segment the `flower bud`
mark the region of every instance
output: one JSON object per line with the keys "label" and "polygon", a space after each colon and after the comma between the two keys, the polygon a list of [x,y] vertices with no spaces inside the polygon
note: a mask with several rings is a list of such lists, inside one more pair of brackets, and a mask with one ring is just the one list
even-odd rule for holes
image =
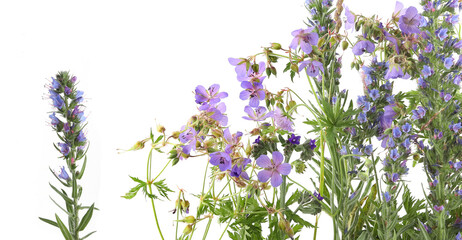
{"label": "flower bud", "polygon": [[290,68],[291,70],[297,73],[298,73],[299,68],[298,67],[296,64],[292,64]]}
{"label": "flower bud", "polygon": [[214,136],[218,138],[222,137],[223,135],[223,131],[220,129],[212,129],[211,131],[213,136]]}
{"label": "flower bud", "polygon": [[183,231],[184,236],[185,235],[189,235],[187,234],[191,233],[192,229],[192,225],[190,224],[188,225],[187,225]]}
{"label": "flower bud", "polygon": [[280,50],[281,49],[281,45],[278,43],[271,43],[271,48],[275,50]]}
{"label": "flower bud", "polygon": [[172,133],[172,137],[175,139],[179,139],[178,138],[180,134],[180,132],[179,131],[175,131]]}
{"label": "flower bud", "polygon": [[365,165],[367,168],[371,168],[373,165],[371,160],[370,159],[366,159],[365,164]]}
{"label": "flower bud", "polygon": [[358,176],[361,181],[367,181],[369,176],[367,175],[369,175],[368,172],[360,172],[358,175]]}
{"label": "flower bud", "polygon": [[349,45],[347,41],[343,41],[342,44],[342,48],[344,51],[348,48],[348,44]]}
{"label": "flower bud", "polygon": [[161,125],[157,125],[157,131],[160,133],[164,133],[166,129],[165,128],[165,127]]}
{"label": "flower bud", "polygon": [[292,164],[295,169],[296,173],[302,174],[305,171],[306,167],[305,163],[299,160],[297,160],[292,163]]}
{"label": "flower bud", "polygon": [[196,220],[194,216],[188,216],[186,217],[182,220],[183,222],[190,223],[190,224],[195,222]]}

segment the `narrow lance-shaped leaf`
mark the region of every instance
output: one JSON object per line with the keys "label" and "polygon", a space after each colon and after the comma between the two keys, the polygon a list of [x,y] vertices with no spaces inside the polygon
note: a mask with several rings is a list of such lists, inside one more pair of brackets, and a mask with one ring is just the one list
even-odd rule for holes
{"label": "narrow lance-shaped leaf", "polygon": [[94,205],[93,203],[89,209],[88,209],[86,213],[81,220],[79,225],[77,229],[79,231],[83,231],[88,224],[92,216],[94,207]]}
{"label": "narrow lance-shaped leaf", "polygon": [[71,235],[69,231],[62,221],[61,220],[57,214],[55,214],[57,224],[66,240],[73,240]]}

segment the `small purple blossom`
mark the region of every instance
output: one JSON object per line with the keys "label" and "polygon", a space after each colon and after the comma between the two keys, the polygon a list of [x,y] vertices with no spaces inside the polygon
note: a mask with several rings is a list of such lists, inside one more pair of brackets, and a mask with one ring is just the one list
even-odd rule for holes
{"label": "small purple blossom", "polygon": [[273,160],[271,161],[267,155],[261,155],[256,161],[257,165],[265,169],[258,173],[258,180],[261,182],[267,182],[271,177],[271,185],[274,187],[279,187],[282,183],[282,179],[281,175],[288,175],[291,171],[291,165],[288,163],[283,163],[284,158],[282,154],[277,151],[273,151],[272,156]]}
{"label": "small purple blossom", "polygon": [[446,69],[450,69],[451,68],[453,64],[453,60],[455,60],[451,57],[447,57],[449,58],[445,58],[444,63],[444,67],[445,65]]}
{"label": "small purple blossom", "polygon": [[70,95],[72,92],[71,88],[70,88],[66,86],[65,85],[65,90],[64,91],[65,95]]}
{"label": "small purple blossom", "polygon": [[273,118],[276,124],[276,126],[282,129],[291,132],[295,130],[292,128],[293,124],[292,121],[285,116],[283,114],[282,110],[277,107],[276,108],[274,112],[273,117]]}
{"label": "small purple blossom", "polygon": [[390,196],[389,192],[385,192],[384,194],[383,192],[383,196],[386,202],[389,202],[391,200],[391,196]]}
{"label": "small purple blossom", "polygon": [[315,197],[320,201],[322,201],[324,198],[320,195],[321,194],[316,192],[316,190],[313,194],[314,198]]}
{"label": "small purple blossom", "polygon": [[418,106],[416,110],[412,110],[413,116],[411,117],[415,120],[418,120],[423,118],[425,116],[426,112],[425,108],[421,106]]}
{"label": "small purple blossom", "polygon": [[442,205],[438,206],[436,205],[433,207],[435,211],[440,212],[444,210],[444,206]]}
{"label": "small purple blossom", "polygon": [[60,148],[60,152],[65,156],[67,156],[68,155],[70,151],[70,147],[69,144],[65,143],[58,143],[58,145]]}
{"label": "small purple blossom", "polygon": [[393,133],[393,137],[396,138],[397,138],[401,137],[402,133],[398,125],[397,127],[393,128],[392,133]]}
{"label": "small purple blossom", "polygon": [[347,153],[347,151],[346,146],[343,145],[341,150],[340,151],[341,156],[342,155],[346,155]]}
{"label": "small purple blossom", "polygon": [[373,145],[367,145],[364,149],[364,153],[367,155],[371,155],[373,150]]}
{"label": "small purple blossom", "polygon": [[399,151],[395,148],[393,149],[391,149],[390,152],[390,158],[394,161],[396,161],[400,155],[398,152]]}
{"label": "small purple blossom", "polygon": [[448,93],[447,92],[444,96],[444,98],[443,98],[445,102],[448,102],[451,98],[452,100],[452,95]]}
{"label": "small purple blossom", "polygon": [[354,158],[359,159],[360,159],[361,154],[362,156],[360,149],[358,148],[354,148],[353,150],[352,148],[352,153],[353,155],[357,155],[359,156],[354,156]]}
{"label": "small purple blossom", "polygon": [[422,17],[418,12],[416,8],[412,6],[408,8],[407,8],[404,14],[400,16],[399,21],[399,26],[402,32],[405,34],[420,33],[419,25]]}
{"label": "small purple blossom", "polygon": [[379,90],[377,89],[372,89],[371,91],[370,89],[369,96],[373,99],[371,100],[376,101],[380,96]]}
{"label": "small purple blossom", "polygon": [[262,141],[260,139],[261,137],[262,136],[258,136],[253,143],[254,144],[258,144]]}
{"label": "small purple blossom", "polygon": [[432,52],[433,48],[433,44],[432,43],[428,43],[424,50],[427,54],[428,53]]}
{"label": "small purple blossom", "polygon": [[214,165],[215,166],[219,166],[220,171],[225,171],[231,168],[232,162],[232,160],[228,153],[224,152],[215,152],[210,154],[210,164]]}
{"label": "small purple blossom", "polygon": [[409,133],[412,127],[412,125],[410,123],[406,122],[402,127],[403,132],[408,133]]}
{"label": "small purple blossom", "polygon": [[360,114],[359,112],[357,119],[359,122],[360,123],[364,123],[368,120],[367,119],[366,113],[362,112]]}
{"label": "small purple blossom", "polygon": [[237,178],[241,177],[247,180],[249,180],[249,176],[248,175],[244,170],[247,164],[248,164],[252,161],[248,158],[244,158],[244,160],[240,166],[237,165],[237,164],[232,167],[230,174],[231,177],[235,177]]}
{"label": "small purple blossom", "polygon": [[439,41],[443,41],[446,37],[448,37],[447,31],[449,30],[445,28],[443,28],[438,30],[437,29],[436,33],[438,37],[441,40]]}
{"label": "small purple blossom", "polygon": [[406,138],[404,142],[403,141],[402,146],[406,148],[406,149],[410,149],[409,148],[411,144],[410,140],[408,139],[410,138]]}
{"label": "small purple blossom", "polygon": [[426,65],[424,65],[422,72],[422,74],[425,79],[429,77],[431,74],[432,76],[433,71],[430,66]]}
{"label": "small purple blossom", "polygon": [[287,143],[289,143],[293,145],[298,145],[300,144],[300,140],[301,136],[296,136],[296,135],[292,133],[292,135],[290,137],[287,141]]}
{"label": "small purple blossom", "polygon": [[61,171],[59,175],[57,176],[60,178],[64,180],[69,181],[70,179],[70,178],[67,172],[66,171],[64,166],[62,166],[61,169]]}
{"label": "small purple blossom", "polygon": [[456,236],[455,240],[462,240],[462,237],[460,232],[458,232],[458,234]]}
{"label": "small purple blossom", "polygon": [[393,173],[390,178],[390,181],[394,183],[398,181],[399,179],[399,174],[395,173]]}
{"label": "small purple blossom", "polygon": [[310,143],[310,149],[313,150],[316,148],[316,140],[315,139],[311,139],[309,145]]}
{"label": "small purple blossom", "polygon": [[356,43],[352,50],[354,54],[358,56],[361,55],[366,52],[371,53],[375,50],[375,46],[372,42],[365,40],[363,40]]}
{"label": "small purple blossom", "polygon": [[355,23],[355,15],[351,13],[348,7],[346,5],[345,8],[345,14],[346,18],[345,25],[345,30],[354,29]]}
{"label": "small purple blossom", "polygon": [[261,82],[252,82],[244,81],[241,83],[241,87],[245,89],[240,94],[240,98],[241,100],[245,100],[249,99],[249,105],[252,107],[258,107],[259,105],[259,101],[264,100],[265,98],[265,91],[263,90],[263,86]]}
{"label": "small purple blossom", "polygon": [[384,112],[379,118],[379,120],[381,128],[385,130],[386,129],[390,128],[394,119],[397,114],[393,109],[396,105],[397,104],[391,104],[384,107]]}
{"label": "small purple blossom", "polygon": [[408,76],[406,75],[405,75],[401,66],[395,63],[390,63],[389,66],[385,76],[384,75],[384,79],[388,80],[391,79],[401,78],[405,78]]}
{"label": "small purple blossom", "polygon": [[314,28],[310,27],[306,29],[300,29],[296,30],[291,33],[294,38],[291,43],[289,47],[292,49],[296,49],[300,44],[301,49],[307,54],[310,54],[312,50],[312,46],[310,45],[317,45],[319,38],[318,34],[315,32],[313,32]]}
{"label": "small purple blossom", "polygon": [[85,142],[87,140],[83,131],[80,131],[76,139],[78,142]]}
{"label": "small purple blossom", "polygon": [[52,126],[57,126],[61,121],[56,117],[54,112],[50,115],[48,116],[51,118],[51,122]]}
{"label": "small purple blossom", "polygon": [[85,115],[84,117],[84,112],[78,107],[80,106],[76,106],[73,110],[71,115],[73,119],[78,120],[81,122],[85,121],[86,119]]}
{"label": "small purple blossom", "polygon": [[213,84],[206,90],[202,85],[198,85],[195,90],[195,102],[201,105],[198,110],[207,110],[212,107],[215,107],[217,103],[221,101],[222,98],[225,98],[229,95],[225,92],[219,92],[220,85],[218,84]]}
{"label": "small purple blossom", "polygon": [[258,121],[262,121],[269,117],[272,117],[273,115],[273,111],[266,113],[267,111],[266,107],[260,106],[255,109],[249,106],[245,106],[244,111],[249,115],[247,116],[243,116],[244,119],[249,120]]}
{"label": "small purple blossom", "polygon": [[59,109],[60,109],[64,106],[64,102],[60,95],[56,92],[50,89],[49,91],[50,95],[50,98],[53,102],[53,106]]}
{"label": "small purple blossom", "polygon": [[461,83],[461,79],[460,75],[458,75],[454,78],[453,82],[455,85],[459,85]]}
{"label": "small purple blossom", "polygon": [[306,74],[312,77],[316,77],[318,76],[320,71],[323,72],[324,70],[323,65],[321,62],[313,60],[314,61],[306,60],[308,61],[304,61],[300,62],[299,71],[299,72],[306,68]]}

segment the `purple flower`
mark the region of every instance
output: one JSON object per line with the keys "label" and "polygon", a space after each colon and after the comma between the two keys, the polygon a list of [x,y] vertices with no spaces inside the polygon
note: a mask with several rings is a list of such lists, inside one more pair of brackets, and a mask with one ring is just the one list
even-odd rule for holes
{"label": "purple flower", "polygon": [[461,78],[458,74],[454,79],[453,82],[454,84],[459,85],[461,82]]}
{"label": "purple flower", "polygon": [[70,124],[66,122],[66,123],[63,124],[63,128],[64,132],[68,133],[71,129]]}
{"label": "purple flower", "polygon": [[453,25],[459,22],[459,15],[448,15],[445,20],[447,22]]}
{"label": "purple flower", "polygon": [[244,160],[240,166],[237,165],[237,164],[232,167],[230,174],[231,177],[235,177],[237,178],[241,177],[247,180],[249,180],[249,176],[248,175],[244,170],[247,164],[248,164],[252,161],[248,158],[244,158]]}
{"label": "purple flower", "polygon": [[405,78],[408,76],[404,74],[403,70],[400,65],[399,65],[395,63],[391,63],[387,71],[385,76],[384,77],[386,80],[400,78]]}
{"label": "purple flower", "polygon": [[309,142],[310,146],[310,149],[313,150],[316,148],[316,141],[317,140],[314,139],[310,140],[310,144]]}
{"label": "purple flower", "polygon": [[70,95],[72,92],[72,91],[69,87],[65,86],[65,88],[64,92],[66,95]]}
{"label": "purple flower", "polygon": [[447,57],[449,58],[445,58],[444,62],[444,66],[448,69],[449,69],[451,68],[453,64],[453,60],[455,60],[451,57]]}
{"label": "purple flower", "polygon": [[225,92],[219,92],[220,85],[218,84],[213,84],[206,90],[202,85],[198,85],[195,90],[195,102],[201,105],[198,110],[207,110],[212,107],[215,107],[216,104],[221,101],[222,98],[225,98],[229,95]]}
{"label": "purple flower", "polygon": [[228,153],[224,152],[215,152],[210,154],[210,164],[214,165],[215,166],[219,166],[220,171],[225,171],[231,168],[232,162],[232,160]]}
{"label": "purple flower", "polygon": [[446,37],[448,37],[447,31],[449,30],[445,28],[443,28],[438,30],[437,29],[436,33],[438,37],[441,40],[439,41],[443,41]]}
{"label": "purple flower", "polygon": [[56,117],[54,112],[50,115],[48,116],[51,118],[51,122],[52,126],[57,126],[61,121]]}
{"label": "purple flower", "polygon": [[262,136],[258,136],[253,143],[254,144],[258,144],[262,141],[260,139],[261,137]]}
{"label": "purple flower", "polygon": [[439,206],[436,205],[433,207],[435,211],[440,212],[444,210],[444,206],[443,205]]}
{"label": "purple flower", "polygon": [[73,110],[71,115],[74,120],[79,120],[79,122],[82,122],[86,120],[86,116],[85,118],[84,113],[82,110],[80,110],[79,106],[76,106]]}
{"label": "purple flower", "polygon": [[54,78],[52,76],[52,80],[51,87],[54,91],[55,90],[59,89],[61,86],[59,82]]}
{"label": "purple flower", "polygon": [[354,156],[354,158],[359,159],[360,159],[361,153],[359,149],[360,148],[354,148],[353,150],[352,148],[352,153],[353,155],[357,155],[359,156]]}
{"label": "purple flower", "polygon": [[271,117],[273,116],[273,112],[272,111],[267,113],[266,114],[267,110],[265,107],[260,106],[255,109],[249,106],[246,106],[244,110],[248,115],[249,116],[243,116],[244,119],[249,120],[258,121],[262,121],[269,117]]}
{"label": "purple flower", "polygon": [[247,69],[244,67],[243,69],[244,73],[240,73],[238,77],[238,80],[241,81],[262,82],[266,77],[267,76],[262,76],[264,72],[265,68],[265,64],[264,62],[260,62],[258,66],[258,72],[255,72],[253,67],[250,67],[247,72],[245,69]]}
{"label": "purple flower", "polygon": [[371,90],[370,89],[369,95],[372,99],[373,101],[377,100],[380,96],[379,90],[375,89]]}
{"label": "purple flower", "polygon": [[306,72],[309,76],[314,77],[318,76],[319,75],[319,71],[323,72],[323,65],[321,62],[312,60],[314,61],[306,60],[308,61],[304,61],[300,62],[299,71],[299,72],[305,68],[306,68]]}
{"label": "purple flower", "polygon": [[406,148],[406,149],[410,149],[409,148],[411,144],[409,138],[406,138],[404,142],[403,141],[402,146]]}
{"label": "purple flower", "polygon": [[186,154],[189,154],[190,150],[191,149],[195,151],[196,149],[196,142],[197,142],[196,138],[196,134],[197,134],[194,128],[190,127],[186,128],[184,125],[181,130],[182,130],[179,136],[179,138],[180,142],[186,144],[185,146],[189,146],[185,149],[188,151]]}
{"label": "purple flower", "polygon": [[346,146],[343,145],[341,150],[340,151],[341,156],[342,155],[346,155],[347,153],[347,151]]}
{"label": "purple flower", "polygon": [[358,96],[357,102],[356,102],[359,107],[363,106],[365,103],[366,102],[367,102],[366,96]]}
{"label": "purple flower", "polygon": [[61,171],[59,175],[57,176],[60,178],[64,180],[69,181],[70,179],[70,178],[67,172],[66,171],[64,165],[62,168],[61,166]]}
{"label": "purple flower", "polygon": [[315,197],[320,201],[322,201],[324,199],[320,194],[315,191],[313,194],[314,198]]}
{"label": "purple flower", "polygon": [[367,119],[366,113],[362,112],[360,114],[359,112],[357,119],[359,122],[360,123],[364,123],[368,120]]}
{"label": "purple flower", "polygon": [[49,90],[50,96],[50,100],[51,98],[53,102],[53,106],[59,109],[60,109],[64,106],[64,102],[60,95],[54,91],[53,90]]}
{"label": "purple flower", "polygon": [[384,194],[383,192],[383,196],[386,202],[389,202],[391,200],[391,196],[390,196],[389,192],[385,192]]}
{"label": "purple flower", "polygon": [[354,198],[356,196],[356,192],[353,192],[349,197],[350,200]]}
{"label": "purple flower", "polygon": [[462,237],[460,232],[458,232],[458,234],[456,236],[455,240],[462,240]]}
{"label": "purple flower", "polygon": [[431,68],[432,67],[427,66],[429,65],[424,65],[422,72],[422,74],[424,77],[425,78],[426,78],[431,75],[432,75],[432,71],[433,72]]}
{"label": "purple flower", "polygon": [[415,120],[421,119],[425,116],[426,112],[425,108],[421,107],[423,106],[418,106],[416,110],[412,110],[413,116],[411,117]]}
{"label": "purple flower", "polygon": [[418,82],[418,86],[424,89],[425,88],[428,86],[428,82],[423,79],[424,78],[419,77]]}
{"label": "purple flower", "polygon": [[77,78],[78,77],[74,76],[71,78],[71,82],[74,83],[76,82]]}
{"label": "purple flower", "polygon": [[349,8],[345,6],[345,14],[346,18],[345,25],[345,30],[354,29],[355,23],[355,15],[354,15],[350,12]]}
{"label": "purple flower", "polygon": [[367,155],[371,155],[373,150],[373,145],[367,145],[364,149],[364,153]]}
{"label": "purple flower", "polygon": [[293,145],[298,145],[300,144],[300,140],[301,136],[296,136],[296,135],[292,133],[292,134],[288,140],[287,143],[289,143]]}
{"label": "purple flower", "polygon": [[395,148],[393,149],[391,149],[390,152],[390,158],[394,161],[396,161],[399,156],[400,158],[400,154],[399,154],[397,149]]}
{"label": "purple flower", "polygon": [[393,127],[392,134],[393,132],[393,137],[396,138],[397,138],[401,137],[402,133],[399,127],[398,126],[394,128]]}
{"label": "purple flower", "polygon": [[415,7],[411,6],[412,7],[407,8],[404,14],[400,16],[399,21],[399,26],[402,32],[405,34],[420,33],[419,26],[421,19],[422,16],[420,15]]}
{"label": "purple flower", "polygon": [[60,152],[65,156],[67,156],[68,155],[70,151],[70,147],[69,144],[65,143],[58,143],[58,145],[60,148]]}
{"label": "purple flower", "polygon": [[282,110],[277,107],[276,108],[274,112],[273,117],[273,118],[276,124],[276,126],[284,130],[291,132],[292,132],[295,130],[292,128],[293,124],[291,120],[290,120],[285,116],[283,114]]}
{"label": "purple flower", "polygon": [[273,187],[277,187],[282,184],[282,179],[281,175],[288,175],[291,170],[291,165],[288,163],[283,163],[283,156],[279,151],[275,151],[271,154],[273,159],[272,162],[267,155],[261,155],[256,161],[257,165],[265,169],[258,173],[258,180],[261,182],[267,182],[271,177],[271,184]]}
{"label": "purple flower", "polygon": [[208,115],[211,119],[215,120],[222,126],[223,126],[227,125],[228,119],[229,118],[222,113],[226,112],[226,106],[224,102],[217,104],[216,108],[211,108],[207,110]]}
{"label": "purple flower", "polygon": [[452,97],[452,95],[448,93],[446,95],[445,93],[444,100],[446,102],[448,102]]}
{"label": "purple flower", "polygon": [[393,173],[390,178],[390,181],[394,183],[398,181],[399,179],[399,175],[397,173]]}
{"label": "purple flower", "polygon": [[84,133],[82,132],[84,131],[80,131],[80,132],[77,137],[76,140],[79,142],[85,142],[87,140]]}
{"label": "purple flower", "polygon": [[462,162],[460,161],[455,163],[454,162],[454,166],[453,164],[455,170],[457,171],[462,168]]}
{"label": "purple flower", "polygon": [[83,96],[84,92],[79,90],[76,92],[76,95],[74,101],[78,103],[82,102],[83,100]]}
{"label": "purple flower", "polygon": [[317,33],[312,31],[315,29],[312,27],[310,27],[305,30],[301,29],[296,30],[291,33],[294,38],[291,43],[289,47],[292,49],[296,49],[300,44],[301,49],[307,54],[310,54],[312,50],[312,46],[310,45],[317,45],[319,37]]}
{"label": "purple flower", "polygon": [[395,17],[399,17],[403,15],[404,14],[403,7],[404,7],[402,3],[398,1],[396,1],[395,6],[394,12],[392,16]]}
{"label": "purple flower", "polygon": [[247,73],[245,61],[244,59],[228,58],[229,63],[234,66],[235,66],[235,71],[237,75],[237,79],[240,81],[247,78]]}
{"label": "purple flower", "polygon": [[424,51],[427,53],[428,53],[432,52],[433,48],[433,44],[432,43],[428,43],[427,46],[426,46]]}
{"label": "purple flower", "polygon": [[392,109],[397,105],[395,104],[391,104],[384,107],[384,112],[379,118],[379,120],[381,128],[385,130],[386,129],[390,128],[395,117],[397,113]]}
{"label": "purple flower", "polygon": [[366,52],[371,53],[375,50],[375,47],[373,43],[372,42],[365,40],[363,40],[356,43],[352,50],[354,54],[358,56],[361,55]]}
{"label": "purple flower", "polygon": [[246,100],[250,98],[249,105],[252,107],[258,107],[259,105],[259,101],[264,100],[265,98],[265,91],[263,90],[263,86],[261,82],[252,82],[244,81],[241,83],[241,87],[245,89],[240,94],[240,99],[242,100]]}

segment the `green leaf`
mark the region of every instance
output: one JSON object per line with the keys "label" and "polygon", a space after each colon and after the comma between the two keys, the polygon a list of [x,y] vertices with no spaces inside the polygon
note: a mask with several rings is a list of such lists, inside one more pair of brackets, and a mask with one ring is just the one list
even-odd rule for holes
{"label": "green leaf", "polygon": [[63,193],[65,192],[61,192],[55,187],[51,184],[49,184],[53,190],[59,194],[67,203],[72,204],[73,202],[68,196]]}
{"label": "green leaf", "polygon": [[72,237],[69,231],[58,216],[59,215],[55,214],[57,224],[66,240],[72,240]]}
{"label": "green leaf", "polygon": [[130,189],[129,192],[126,193],[125,196],[121,196],[126,199],[131,199],[136,196],[137,192],[142,188],[145,187],[145,184],[138,184],[138,185]]}
{"label": "green leaf", "polygon": [[87,157],[85,156],[84,162],[79,173],[76,177],[80,180],[82,177],[84,173],[86,166],[87,161]]}
{"label": "green leaf", "polygon": [[97,231],[92,231],[94,232],[91,232],[85,236],[81,238],[80,239],[80,240],[84,240],[85,239]]}
{"label": "green leaf", "polygon": [[153,183],[153,184],[157,189],[160,195],[169,200],[171,200],[168,197],[168,192],[173,192],[172,190],[168,188],[168,186],[164,183],[165,179],[158,181]]}
{"label": "green leaf", "polygon": [[163,135],[161,135],[158,137],[157,138],[154,143],[158,143],[163,137]]}
{"label": "green leaf", "polygon": [[94,207],[94,205],[93,203],[89,209],[88,209],[86,213],[81,220],[81,221],[77,229],[79,231],[81,231],[85,229],[85,228],[88,224],[92,216]]}
{"label": "green leaf", "polygon": [[39,219],[46,223],[47,223],[56,227],[58,227],[58,224],[54,221],[44,218],[39,217]]}

